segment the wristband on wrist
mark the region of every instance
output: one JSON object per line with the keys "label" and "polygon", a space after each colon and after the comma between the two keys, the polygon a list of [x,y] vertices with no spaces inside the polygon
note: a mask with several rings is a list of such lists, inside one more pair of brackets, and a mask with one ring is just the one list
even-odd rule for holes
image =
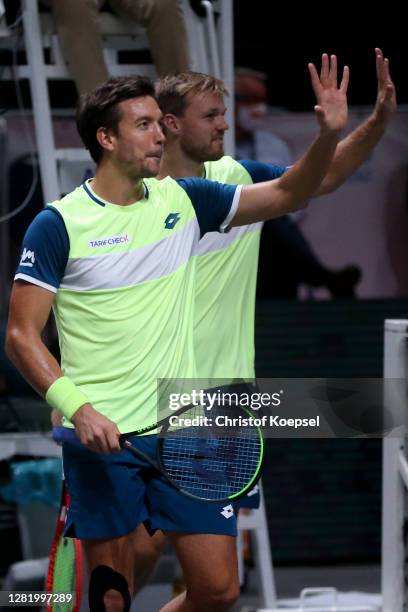
{"label": "wristband on wrist", "polygon": [[79,390],[76,386],[68,377],[62,376],[55,381],[48,389],[45,396],[47,403],[58,410],[69,420],[82,405],[90,402],[83,392]]}

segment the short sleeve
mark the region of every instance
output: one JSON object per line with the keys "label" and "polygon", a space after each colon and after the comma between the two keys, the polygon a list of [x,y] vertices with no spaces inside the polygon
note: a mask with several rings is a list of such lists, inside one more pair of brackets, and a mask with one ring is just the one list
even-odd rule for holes
{"label": "short sleeve", "polygon": [[16,270],[15,280],[24,280],[53,292],[57,291],[65,271],[69,252],[69,239],[63,219],[59,212],[52,207],[48,207],[37,215],[29,227],[23,239],[20,261]]}

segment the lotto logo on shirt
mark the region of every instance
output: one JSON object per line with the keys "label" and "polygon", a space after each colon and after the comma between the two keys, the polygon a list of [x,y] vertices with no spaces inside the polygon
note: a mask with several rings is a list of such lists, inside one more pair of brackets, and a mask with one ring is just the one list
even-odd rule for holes
{"label": "lotto logo on shirt", "polygon": [[35,256],[34,251],[32,251],[26,248],[24,248],[21,258],[20,263],[21,266],[33,267],[33,266],[35,262]]}
{"label": "lotto logo on shirt", "polygon": [[105,238],[90,240],[88,244],[90,248],[95,248],[114,245],[119,244],[130,242],[130,238],[127,234],[125,235],[121,235]]}
{"label": "lotto logo on shirt", "polygon": [[165,221],[165,226],[163,226],[167,229],[173,229],[180,219],[180,214],[178,213],[170,213],[167,217]]}

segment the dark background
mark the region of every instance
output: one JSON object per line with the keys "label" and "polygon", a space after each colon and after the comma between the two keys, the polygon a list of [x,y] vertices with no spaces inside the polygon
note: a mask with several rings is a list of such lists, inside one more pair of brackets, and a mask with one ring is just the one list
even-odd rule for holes
{"label": "dark background", "polygon": [[319,64],[322,52],[338,54],[339,64],[348,64],[351,71],[349,94],[349,105],[371,105],[375,99],[376,91],[374,48],[379,47],[383,49],[385,56],[390,58],[392,75],[397,88],[399,104],[408,104],[407,62],[408,52],[406,21],[402,11],[403,4],[392,2],[382,3],[338,2],[322,5],[307,2],[307,9],[296,3],[289,2],[284,4],[267,1],[254,1],[236,0],[234,4],[235,20],[235,65],[249,67],[264,71],[268,74],[268,91],[271,104],[288,108],[293,111],[311,111],[314,105],[307,67],[309,61]]}
{"label": "dark background", "polygon": [[[390,58],[392,75],[396,85],[399,104],[408,104],[408,81],[406,77],[408,52],[406,21],[401,4],[387,2],[383,5],[368,4],[364,7],[358,2],[335,3],[322,5],[308,3],[307,8],[292,2],[284,4],[263,0],[234,0],[234,31],[235,65],[261,70],[267,73],[270,105],[288,108],[292,111],[312,111],[314,102],[306,63],[311,61],[319,65],[322,52],[338,54],[339,65],[349,64],[351,72],[349,91],[349,105],[372,105],[375,99],[376,89],[374,50],[376,46],[383,49],[385,56]],[[71,81],[53,82],[50,89],[52,106],[57,107],[74,107],[77,95]],[[16,107],[14,87],[12,83],[0,83],[0,107]],[[124,62],[149,60],[149,52],[123,53]],[[16,0],[4,0],[10,22],[15,19],[19,4]],[[8,53],[0,50],[0,65],[12,63]],[[23,83],[24,99],[29,100],[28,83]]]}

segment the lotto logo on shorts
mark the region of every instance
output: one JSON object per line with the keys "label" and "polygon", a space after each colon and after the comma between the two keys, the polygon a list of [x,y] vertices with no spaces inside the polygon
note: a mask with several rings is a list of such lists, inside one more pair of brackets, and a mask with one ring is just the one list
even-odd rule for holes
{"label": "lotto logo on shorts", "polygon": [[230,517],[234,516],[234,510],[232,505],[231,504],[229,505],[224,507],[221,513],[226,519],[232,518]]}
{"label": "lotto logo on shorts", "polygon": [[259,487],[260,486],[256,485],[247,493],[247,497],[250,497],[259,493]]}
{"label": "lotto logo on shorts", "polygon": [[121,235],[105,238],[92,240],[88,243],[90,248],[96,248],[105,246],[110,245],[121,244],[129,242],[131,240],[127,234],[125,235]]}

